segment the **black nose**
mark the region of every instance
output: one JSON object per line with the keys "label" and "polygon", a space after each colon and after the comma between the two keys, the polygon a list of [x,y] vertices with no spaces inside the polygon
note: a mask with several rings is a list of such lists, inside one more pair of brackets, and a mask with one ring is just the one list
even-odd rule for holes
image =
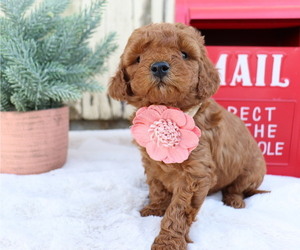
{"label": "black nose", "polygon": [[168,74],[170,67],[170,65],[166,62],[156,62],[151,65],[151,71],[153,75],[160,78],[161,79]]}

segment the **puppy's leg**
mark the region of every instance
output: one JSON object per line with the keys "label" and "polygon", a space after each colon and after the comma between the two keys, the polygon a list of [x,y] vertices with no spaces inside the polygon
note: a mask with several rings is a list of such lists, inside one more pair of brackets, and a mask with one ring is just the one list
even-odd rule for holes
{"label": "puppy's leg", "polygon": [[148,181],[149,187],[149,193],[150,203],[146,206],[140,211],[141,216],[148,216],[152,215],[157,216],[162,216],[164,215],[166,210],[170,203],[171,202],[172,194],[166,190],[166,189],[160,181],[156,179],[150,179],[152,180]]}
{"label": "puppy's leg", "polygon": [[223,201],[225,205],[231,206],[235,208],[243,208],[245,207],[245,203],[243,200],[244,198],[243,193],[239,193],[235,191],[235,187],[231,186],[228,187],[222,190],[223,200],[221,201]]}
{"label": "puppy's leg", "polygon": [[258,187],[261,183],[263,179],[263,175],[260,179],[256,175],[253,179],[253,175],[249,174],[251,175],[240,175],[233,183],[226,187],[222,190],[223,197],[223,201],[225,205],[231,206],[235,208],[244,208],[245,206],[244,198],[248,197],[257,193],[265,193],[269,191],[263,191],[257,190]]}
{"label": "puppy's leg", "polygon": [[195,178],[195,180],[182,182],[182,184],[174,191],[171,203],[167,209],[164,217],[161,223],[161,230],[159,234],[156,238],[152,246],[151,250],[185,250],[187,247],[187,243],[191,242],[188,236],[189,230],[192,223],[195,219],[196,215],[202,204],[209,190],[209,186],[207,178],[199,179],[201,180]]}

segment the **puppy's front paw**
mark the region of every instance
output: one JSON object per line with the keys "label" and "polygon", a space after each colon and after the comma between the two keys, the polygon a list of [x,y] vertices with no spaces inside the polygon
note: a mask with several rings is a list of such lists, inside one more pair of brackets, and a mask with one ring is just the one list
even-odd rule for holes
{"label": "puppy's front paw", "polygon": [[154,216],[163,216],[165,213],[165,209],[163,209],[151,206],[152,205],[149,205],[145,207],[141,210],[140,211],[141,216],[144,217],[153,215]]}
{"label": "puppy's front paw", "polygon": [[176,237],[165,234],[161,234],[157,236],[151,248],[151,250],[186,250],[187,248],[187,243],[184,237]]}

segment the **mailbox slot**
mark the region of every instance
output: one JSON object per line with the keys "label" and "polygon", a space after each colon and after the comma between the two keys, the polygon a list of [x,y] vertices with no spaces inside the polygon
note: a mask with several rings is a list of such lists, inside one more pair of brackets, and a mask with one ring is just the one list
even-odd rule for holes
{"label": "mailbox slot", "polygon": [[221,29],[217,28],[213,29],[201,29],[201,33],[205,36],[205,42],[207,46],[264,46],[275,47],[296,46],[300,46],[300,29],[297,27],[290,27],[286,28],[272,28],[250,29],[232,29]]}

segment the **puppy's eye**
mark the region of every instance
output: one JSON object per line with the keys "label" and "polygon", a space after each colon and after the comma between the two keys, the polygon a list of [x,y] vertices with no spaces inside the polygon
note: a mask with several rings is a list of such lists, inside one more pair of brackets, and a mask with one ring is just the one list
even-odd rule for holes
{"label": "puppy's eye", "polygon": [[139,55],[136,59],[136,62],[139,63],[140,63],[140,57]]}
{"label": "puppy's eye", "polygon": [[182,51],[181,54],[183,59],[187,59],[188,58],[188,54],[187,53]]}

